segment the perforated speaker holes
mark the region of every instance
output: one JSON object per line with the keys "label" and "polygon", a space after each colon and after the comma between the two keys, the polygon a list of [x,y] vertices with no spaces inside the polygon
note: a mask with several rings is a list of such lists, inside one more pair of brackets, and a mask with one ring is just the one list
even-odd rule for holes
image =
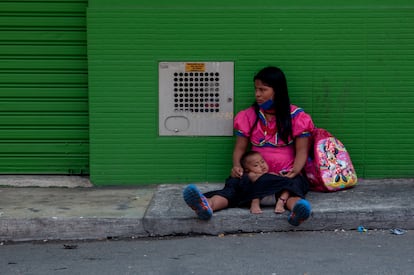
{"label": "perforated speaker holes", "polygon": [[173,86],[174,96],[174,110],[177,111],[193,112],[198,113],[215,113],[220,112],[220,86],[219,84],[220,76],[218,72],[175,72],[173,76],[174,78]]}

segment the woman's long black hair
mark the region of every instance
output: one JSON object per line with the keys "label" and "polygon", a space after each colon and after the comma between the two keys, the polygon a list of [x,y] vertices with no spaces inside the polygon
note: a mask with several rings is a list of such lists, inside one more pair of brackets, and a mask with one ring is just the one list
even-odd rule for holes
{"label": "woman's long black hair", "polygon": [[[292,124],[290,106],[290,101],[288,93],[287,82],[286,78],[282,70],[276,67],[270,66],[271,67],[266,67],[261,70],[255,75],[253,80],[259,80],[265,85],[273,88],[274,94],[274,102],[273,106],[276,119],[277,131],[280,138],[287,144],[290,138],[292,138]],[[258,116],[260,108],[256,101],[253,105],[255,108],[256,113]],[[257,121],[253,126],[254,128],[257,123]]]}

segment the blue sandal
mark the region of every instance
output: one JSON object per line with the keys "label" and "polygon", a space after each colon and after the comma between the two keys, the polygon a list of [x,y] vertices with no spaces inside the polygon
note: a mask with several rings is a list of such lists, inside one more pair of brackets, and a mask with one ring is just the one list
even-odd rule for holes
{"label": "blue sandal", "polygon": [[184,199],[188,206],[193,209],[196,213],[199,219],[203,220],[207,220],[211,218],[212,217],[213,211],[209,205],[207,200],[205,196],[201,193],[195,185],[191,184],[184,189],[183,194]]}
{"label": "blue sandal", "polygon": [[288,222],[292,225],[297,226],[310,217],[311,211],[311,207],[310,203],[306,200],[305,199],[301,199],[296,202],[288,218]]}

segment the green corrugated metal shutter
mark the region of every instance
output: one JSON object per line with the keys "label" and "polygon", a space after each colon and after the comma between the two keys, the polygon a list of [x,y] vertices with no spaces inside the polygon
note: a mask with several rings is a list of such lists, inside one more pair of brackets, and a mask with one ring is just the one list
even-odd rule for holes
{"label": "green corrugated metal shutter", "polygon": [[60,0],[50,1],[29,1],[18,2],[10,1],[0,2],[0,166],[0,173],[19,174],[37,173],[70,174],[88,173],[89,166],[88,115],[87,61],[86,44],[86,13],[87,1]]}
{"label": "green corrugated metal shutter", "polygon": [[89,84],[91,120],[91,180],[95,185],[203,182],[222,182],[230,172],[233,137],[164,137],[158,135],[158,61],[234,61],[235,112],[247,107],[252,103],[254,93],[252,79],[254,72],[267,65],[279,65],[286,73],[292,102],[311,114],[316,125],[327,129],[344,143],[350,154],[359,178],[414,177],[414,147],[411,143],[414,135],[414,31],[414,4],[409,0],[381,1],[288,1],[212,0],[208,1],[126,0],[108,1],[90,0],[88,10],[88,43],[90,80]]}

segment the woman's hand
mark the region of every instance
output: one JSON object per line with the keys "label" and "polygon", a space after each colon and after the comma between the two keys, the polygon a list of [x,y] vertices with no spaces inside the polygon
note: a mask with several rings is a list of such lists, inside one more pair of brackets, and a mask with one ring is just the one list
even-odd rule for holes
{"label": "woman's hand", "polygon": [[299,173],[295,171],[293,169],[291,170],[286,173],[285,173],[281,175],[289,178],[293,178],[296,177]]}
{"label": "woman's hand", "polygon": [[231,176],[234,177],[241,178],[243,174],[243,168],[240,166],[234,166],[231,171]]}
{"label": "woman's hand", "polygon": [[237,136],[233,153],[233,166],[231,172],[231,176],[241,178],[243,174],[243,169],[241,166],[240,161],[241,157],[246,150],[248,146],[249,141],[247,137]]}
{"label": "woman's hand", "polygon": [[301,138],[296,138],[295,143],[295,158],[293,168],[283,175],[284,176],[289,178],[293,178],[299,175],[305,164],[307,159],[309,146],[309,137],[299,137]]}

